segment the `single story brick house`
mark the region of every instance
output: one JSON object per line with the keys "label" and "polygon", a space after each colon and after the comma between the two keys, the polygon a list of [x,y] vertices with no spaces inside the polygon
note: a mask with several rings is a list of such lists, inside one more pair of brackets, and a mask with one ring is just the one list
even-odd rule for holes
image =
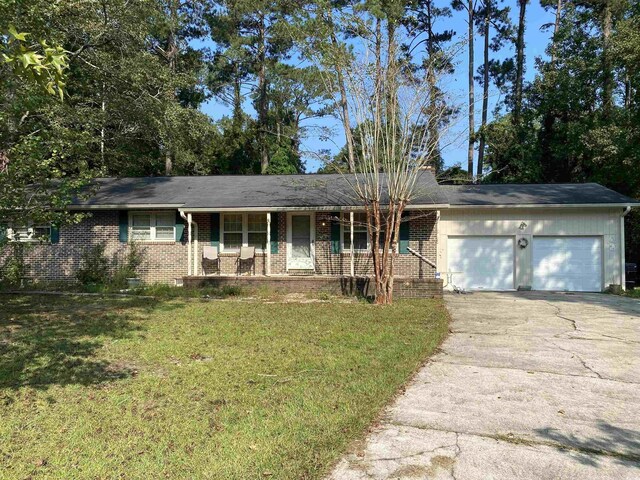
{"label": "single story brick house", "polygon": [[[104,242],[107,256],[121,259],[133,241],[142,246],[145,259],[139,273],[144,282],[187,283],[261,280],[282,281],[294,289],[317,288],[328,280],[371,276],[369,242],[349,176],[312,174],[308,175],[97,178],[95,193],[87,200],[76,200],[67,208],[92,214],[79,224],[57,228],[45,225],[4,225],[9,240],[34,243],[26,252],[30,277],[41,280],[73,280],[84,249]],[[439,185],[430,171],[424,171],[418,182],[418,195],[406,209],[406,220],[402,223],[396,268],[400,294],[411,296],[436,294],[444,288],[461,288],[471,290],[526,290],[602,291],[611,285],[624,286],[624,214],[640,203],[597,184],[500,185]],[[255,255],[248,271],[237,261],[241,246],[255,246]],[[211,264],[203,257],[204,246],[216,246],[220,261]]]}

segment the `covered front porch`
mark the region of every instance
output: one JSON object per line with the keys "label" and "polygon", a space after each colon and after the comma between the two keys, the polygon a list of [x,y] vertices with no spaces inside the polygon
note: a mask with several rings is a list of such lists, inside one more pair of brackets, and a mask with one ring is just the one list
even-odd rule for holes
{"label": "covered front porch", "polygon": [[358,212],[295,209],[266,211],[258,208],[248,211],[226,210],[206,211],[198,210],[194,211],[180,210],[180,215],[185,221],[185,241],[187,245],[186,277],[239,276],[250,276],[257,277],[314,275],[340,277],[366,276],[372,273],[370,269],[370,256],[367,246],[366,226],[359,222]]}

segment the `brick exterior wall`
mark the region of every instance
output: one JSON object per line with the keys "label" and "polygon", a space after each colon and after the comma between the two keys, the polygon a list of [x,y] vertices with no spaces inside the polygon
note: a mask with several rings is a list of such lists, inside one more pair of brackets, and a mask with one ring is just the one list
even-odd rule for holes
{"label": "brick exterior wall", "polygon": [[[331,213],[316,213],[316,274],[325,275],[350,275],[350,268],[351,256],[350,252],[335,254],[331,252],[330,235]],[[418,252],[435,263],[437,256],[437,220],[436,211],[414,211],[409,213],[409,247]],[[418,278],[435,278],[435,268],[421,261],[412,254],[399,254],[395,260],[395,274],[399,276]],[[356,276],[373,276],[371,257],[369,253],[354,252],[355,259],[354,264]]]}
{"label": "brick exterior wall", "polygon": [[[77,225],[64,226],[60,230],[60,239],[58,244],[30,244],[26,249],[27,276],[40,280],[74,280],[84,250],[99,243],[105,243],[105,253],[112,261],[112,267],[126,255],[128,245],[119,241],[119,211],[94,211],[92,215]],[[138,274],[145,283],[172,283],[177,279],[187,275],[188,256],[187,251],[187,229],[185,226],[184,242],[149,242],[139,243],[145,258]],[[331,252],[331,213],[317,212],[316,217],[316,268],[315,275],[337,276],[350,275],[350,253],[335,254]],[[415,211],[410,213],[409,246],[431,260],[436,262],[437,240],[436,214],[432,211]],[[420,279],[433,279],[435,269],[409,253],[396,256],[396,276]],[[261,252],[256,255],[254,267],[245,263],[239,271],[236,254],[221,252],[221,275],[249,274],[264,275],[266,255]],[[278,254],[271,254],[271,275],[283,275],[296,273],[287,271],[286,266],[287,213],[278,212]],[[202,259],[202,247],[211,243],[211,215],[207,213],[193,214],[193,220],[198,224],[198,258]],[[356,276],[372,276],[370,254],[356,253]],[[4,263],[11,250],[7,246],[0,254],[0,266]],[[217,269],[205,263],[204,268],[207,275],[218,273]],[[197,275],[202,275],[202,265],[200,261]]]}

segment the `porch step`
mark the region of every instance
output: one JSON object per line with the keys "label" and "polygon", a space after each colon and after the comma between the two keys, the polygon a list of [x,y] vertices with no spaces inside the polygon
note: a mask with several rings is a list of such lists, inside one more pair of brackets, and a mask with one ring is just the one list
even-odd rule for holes
{"label": "porch step", "polygon": [[314,270],[304,269],[290,269],[287,271],[288,275],[297,276],[310,276],[315,275],[315,271]]}

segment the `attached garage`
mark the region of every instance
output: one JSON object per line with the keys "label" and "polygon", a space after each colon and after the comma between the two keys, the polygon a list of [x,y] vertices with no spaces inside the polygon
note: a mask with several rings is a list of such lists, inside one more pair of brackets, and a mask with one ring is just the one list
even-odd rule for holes
{"label": "attached garage", "polygon": [[468,290],[514,290],[515,265],[514,260],[514,237],[486,236],[470,237],[448,237],[448,255],[449,275],[454,286]]}
{"label": "attached garage", "polygon": [[536,290],[602,292],[611,285],[624,286],[624,217],[631,207],[640,206],[639,202],[596,184],[530,185],[481,185],[441,185],[449,204],[439,211],[437,253],[438,269],[447,289],[458,287],[468,290],[494,290],[531,289]]}
{"label": "attached garage", "polygon": [[603,261],[602,242],[602,237],[596,236],[572,237],[567,236],[539,237],[533,236],[533,290],[598,292],[603,290],[602,279],[602,265]]}

